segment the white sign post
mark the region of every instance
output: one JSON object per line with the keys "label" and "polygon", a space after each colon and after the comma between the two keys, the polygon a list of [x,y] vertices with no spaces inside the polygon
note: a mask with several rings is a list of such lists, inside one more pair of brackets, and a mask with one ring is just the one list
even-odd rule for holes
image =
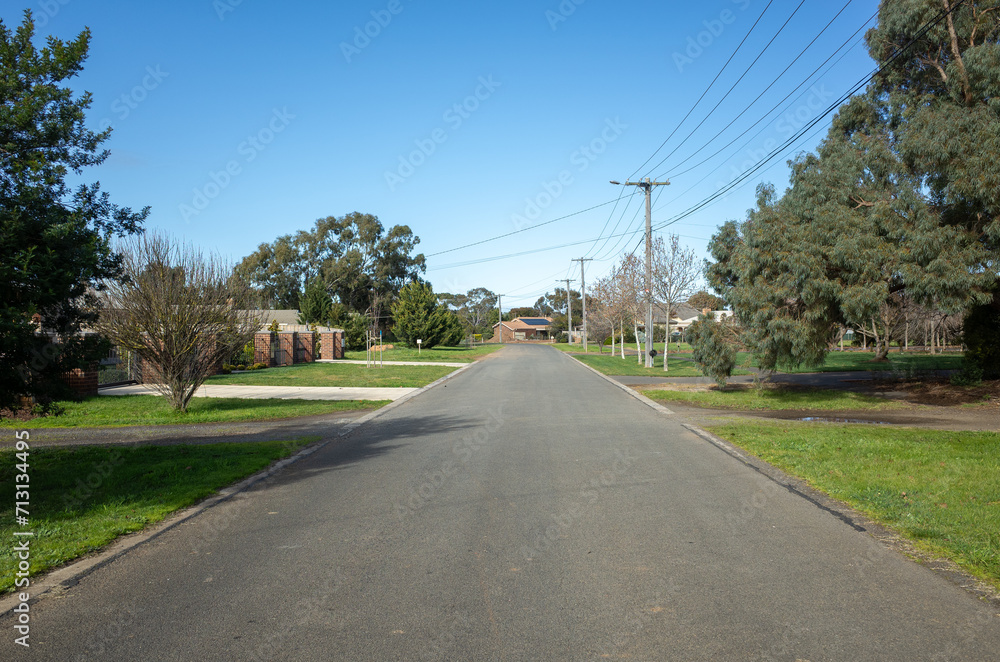
{"label": "white sign post", "polygon": [[418,346],[418,357],[420,354],[421,350],[421,346],[422,340],[418,338],[416,342]]}

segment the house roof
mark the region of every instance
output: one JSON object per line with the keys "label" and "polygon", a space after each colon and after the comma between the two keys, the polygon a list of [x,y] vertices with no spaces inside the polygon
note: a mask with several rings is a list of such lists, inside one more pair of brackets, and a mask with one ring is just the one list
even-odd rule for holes
{"label": "house roof", "polygon": [[277,321],[280,324],[287,324],[294,325],[299,323],[298,317],[300,311],[292,309],[282,309],[280,310],[256,310],[252,311],[261,321],[262,325],[267,326],[273,321]]}
{"label": "house roof", "polygon": [[[507,328],[516,331],[541,330],[547,330],[553,321],[550,317],[533,317],[529,318],[525,317],[503,322],[503,325]],[[494,325],[495,329],[500,324],[498,323]]]}
{"label": "house roof", "polygon": [[[671,320],[689,320],[697,318],[702,312],[686,303],[674,304],[672,311]],[[654,319],[654,323],[659,324],[665,324],[665,305],[662,303],[654,303],[653,307]]]}

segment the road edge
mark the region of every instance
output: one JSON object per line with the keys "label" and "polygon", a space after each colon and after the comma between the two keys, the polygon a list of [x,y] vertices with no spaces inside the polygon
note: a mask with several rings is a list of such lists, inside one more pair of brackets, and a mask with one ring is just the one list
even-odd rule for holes
{"label": "road edge", "polygon": [[[932,555],[919,549],[899,533],[874,521],[848,504],[812,487],[805,481],[784,471],[720,437],[696,425],[683,421],[679,416],[675,420],[684,428],[777,485],[799,497],[804,499],[861,533],[868,535],[886,548],[899,554],[939,576],[955,586],[992,605],[1000,609],[1000,591],[966,571],[952,560]],[[676,413],[580,361],[573,356],[559,352],[623,390],[656,411],[674,417]]]}
{"label": "road edge", "polygon": [[234,497],[260,482],[272,477],[289,466],[317,452],[332,442],[345,438],[359,428],[417,396],[445,382],[473,366],[472,362],[384,406],[342,426],[335,434],[312,443],[292,456],[277,461],[265,469],[259,472],[221,489],[215,494],[185,509],[174,513],[148,528],[121,537],[112,542],[103,550],[67,563],[35,578],[27,589],[17,589],[0,599],[0,618],[5,618],[23,602],[18,598],[20,593],[29,593],[28,605],[33,605],[42,599],[71,587],[93,572],[113,562],[130,551],[152,540],[195,517],[205,511]]}
{"label": "road edge", "polygon": [[574,356],[565,353],[554,349],[553,350],[596,374],[606,381],[624,391],[634,398],[663,414],[673,416],[675,412],[659,404],[638,392],[606,375],[579,360]]}

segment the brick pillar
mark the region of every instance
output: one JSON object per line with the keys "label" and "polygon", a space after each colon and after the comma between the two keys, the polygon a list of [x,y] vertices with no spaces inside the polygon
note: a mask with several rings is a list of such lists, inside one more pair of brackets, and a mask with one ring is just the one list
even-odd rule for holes
{"label": "brick pillar", "polygon": [[276,363],[278,366],[292,365],[294,361],[294,351],[295,333],[279,333],[279,354]]}
{"label": "brick pillar", "polygon": [[339,359],[344,359],[344,331],[338,331],[333,333],[333,350],[334,358]]}
{"label": "brick pillar", "polygon": [[332,360],[336,358],[335,332],[322,332],[320,335],[320,359],[325,360]]}
{"label": "brick pillar", "polygon": [[270,332],[255,333],[254,342],[254,363],[262,363],[269,367],[273,366],[271,351],[271,336]]}
{"label": "brick pillar", "polygon": [[311,331],[310,332],[300,333],[297,334],[297,345],[301,352],[301,362],[311,363],[315,360],[314,353],[315,333]]}
{"label": "brick pillar", "polygon": [[98,394],[98,369],[95,365],[85,370],[77,369],[62,374],[62,379],[70,388],[74,393],[80,396],[93,396]]}

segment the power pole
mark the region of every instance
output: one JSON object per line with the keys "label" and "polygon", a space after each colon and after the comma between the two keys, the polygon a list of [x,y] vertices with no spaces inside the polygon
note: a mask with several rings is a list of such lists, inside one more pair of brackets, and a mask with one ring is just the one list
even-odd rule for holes
{"label": "power pole", "polygon": [[[630,182],[626,181],[625,185],[638,186],[644,189],[645,195],[646,219],[646,227],[645,244],[646,248],[645,263],[645,294],[647,307],[646,312],[645,339],[645,366],[650,369],[653,365],[653,358],[651,354],[653,347],[652,337],[653,321],[652,268],[651,201],[651,190],[653,186],[669,185],[671,182],[654,182],[647,178],[636,182]],[[622,185],[613,179],[610,183],[614,185]]]}
{"label": "power pole", "polygon": [[498,310],[498,325],[499,343],[503,345],[503,339],[502,332],[503,328],[502,311],[501,299],[502,295],[498,294],[497,296]]}
{"label": "power pole", "polygon": [[588,334],[586,308],[586,294],[584,268],[586,261],[591,261],[594,259],[581,258],[572,260],[581,262],[581,287],[582,309],[583,331],[583,345],[585,353],[588,351]]}
{"label": "power pole", "polygon": [[569,344],[572,344],[572,315],[570,289],[570,284],[573,279],[561,279],[560,282],[566,282],[567,310],[567,336]]}

